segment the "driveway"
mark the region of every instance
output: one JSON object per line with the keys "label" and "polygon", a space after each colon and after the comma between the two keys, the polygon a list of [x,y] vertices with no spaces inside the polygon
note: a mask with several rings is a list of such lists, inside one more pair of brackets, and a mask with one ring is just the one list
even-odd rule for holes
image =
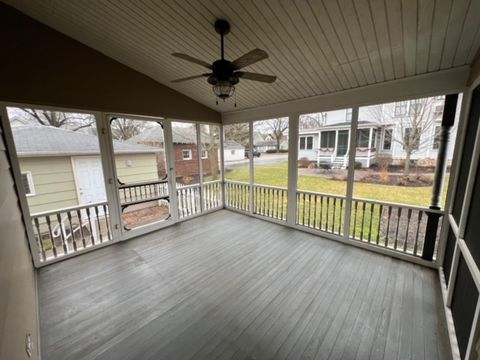
{"label": "driveway", "polygon": [[[271,164],[284,162],[288,161],[288,153],[272,153],[274,154],[266,153],[261,153],[261,156],[257,158],[257,157],[254,158],[254,162],[256,165],[265,164]],[[250,159],[246,158],[242,160],[231,161],[225,162],[225,166],[230,169],[234,168],[245,167],[249,165],[249,160]]]}

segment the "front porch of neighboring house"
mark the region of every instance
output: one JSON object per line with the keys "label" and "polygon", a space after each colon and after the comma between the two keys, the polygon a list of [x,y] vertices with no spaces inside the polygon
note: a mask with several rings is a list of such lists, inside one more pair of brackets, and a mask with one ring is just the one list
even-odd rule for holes
{"label": "front porch of neighboring house", "polygon": [[[309,160],[316,163],[318,167],[325,168],[347,168],[348,164],[350,144],[350,122],[343,124],[336,124],[324,126],[320,129],[308,129],[299,131],[299,158],[305,157]],[[378,137],[381,132],[382,127],[375,123],[359,121],[358,124],[356,144],[355,159],[356,166],[364,168],[368,168],[375,163],[377,156],[377,151]]]}

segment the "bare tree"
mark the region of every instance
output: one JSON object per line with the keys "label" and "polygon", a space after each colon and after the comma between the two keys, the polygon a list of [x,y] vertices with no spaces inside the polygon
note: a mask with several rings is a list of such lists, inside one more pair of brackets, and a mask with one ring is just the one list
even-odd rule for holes
{"label": "bare tree", "polygon": [[286,133],[288,130],[289,124],[289,120],[287,116],[282,118],[277,118],[263,121],[261,125],[266,129],[268,133],[276,142],[276,151],[279,152],[280,150],[281,141],[286,137]]}
{"label": "bare tree", "polygon": [[247,146],[249,143],[249,124],[247,123],[239,123],[237,124],[232,124],[224,127],[224,132],[226,141],[227,140],[232,140],[239,143],[244,146]]}
{"label": "bare tree", "polygon": [[61,128],[66,128],[72,131],[77,131],[84,128],[94,127],[95,123],[94,115],[65,112],[32,109],[28,108],[20,108],[19,116],[25,123],[32,122],[45,126],[51,126]]}
{"label": "bare tree", "polygon": [[405,154],[404,174],[408,174],[410,170],[410,163],[412,155],[424,146],[428,146],[431,137],[425,135],[431,134],[433,125],[435,127],[435,118],[433,115],[435,99],[432,97],[412,100],[402,103],[379,105],[368,107],[368,115],[379,123],[383,125],[395,124],[399,131],[393,131],[392,136],[392,141],[401,145]]}
{"label": "bare tree", "polygon": [[327,121],[327,116],[329,115],[325,112],[318,112],[320,113],[316,113],[301,115],[300,120],[300,130],[305,129],[309,129],[320,128],[326,125]]}
{"label": "bare tree", "polygon": [[218,153],[220,146],[220,129],[218,126],[210,125],[200,125],[201,137],[201,148],[207,152],[208,156],[210,171],[211,180],[218,180],[220,174],[218,160]]}
{"label": "bare tree", "polygon": [[139,120],[128,119],[124,118],[117,118],[111,122],[111,127],[112,137],[117,140],[121,140],[124,141],[128,139],[141,133],[145,128],[147,122]]}

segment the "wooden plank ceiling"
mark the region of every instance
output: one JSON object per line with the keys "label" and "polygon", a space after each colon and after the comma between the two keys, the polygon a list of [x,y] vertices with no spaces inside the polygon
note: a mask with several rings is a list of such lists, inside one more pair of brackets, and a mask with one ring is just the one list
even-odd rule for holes
{"label": "wooden plank ceiling", "polygon": [[244,70],[276,75],[279,79],[273,84],[264,84],[243,80],[237,87],[237,110],[299,99],[470,64],[477,55],[480,44],[480,0],[270,0],[266,1],[242,0],[183,0],[179,1],[83,0],[10,0],[6,2],[27,14],[65,34],[165,84],[218,111],[234,110],[232,99],[217,106],[210,86],[204,78],[178,84],[169,83],[174,79],[203,73],[205,69],[200,66],[172,57],[171,52],[181,52],[211,62],[219,58],[219,37],[212,27],[216,18],[223,18],[231,22],[231,33],[226,36],[226,58],[232,60],[257,47],[266,50],[271,57]]}

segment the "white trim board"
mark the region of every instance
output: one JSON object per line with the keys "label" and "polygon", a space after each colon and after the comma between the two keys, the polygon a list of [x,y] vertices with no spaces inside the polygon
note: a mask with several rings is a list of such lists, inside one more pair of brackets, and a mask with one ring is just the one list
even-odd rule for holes
{"label": "white trim board", "polygon": [[461,360],[456,333],[452,313],[450,308],[448,304],[448,292],[444,274],[443,267],[439,267],[438,271],[440,286],[442,293],[442,297],[444,314],[447,327],[451,351],[452,359],[457,360]]}
{"label": "white trim board", "polygon": [[279,117],[294,113],[303,114],[347,108],[404,100],[427,96],[442,95],[450,93],[457,93],[465,91],[470,69],[469,65],[457,68],[381,83],[338,92],[275,104],[248,109],[222,113],[222,123],[227,124],[245,121],[266,119]]}

